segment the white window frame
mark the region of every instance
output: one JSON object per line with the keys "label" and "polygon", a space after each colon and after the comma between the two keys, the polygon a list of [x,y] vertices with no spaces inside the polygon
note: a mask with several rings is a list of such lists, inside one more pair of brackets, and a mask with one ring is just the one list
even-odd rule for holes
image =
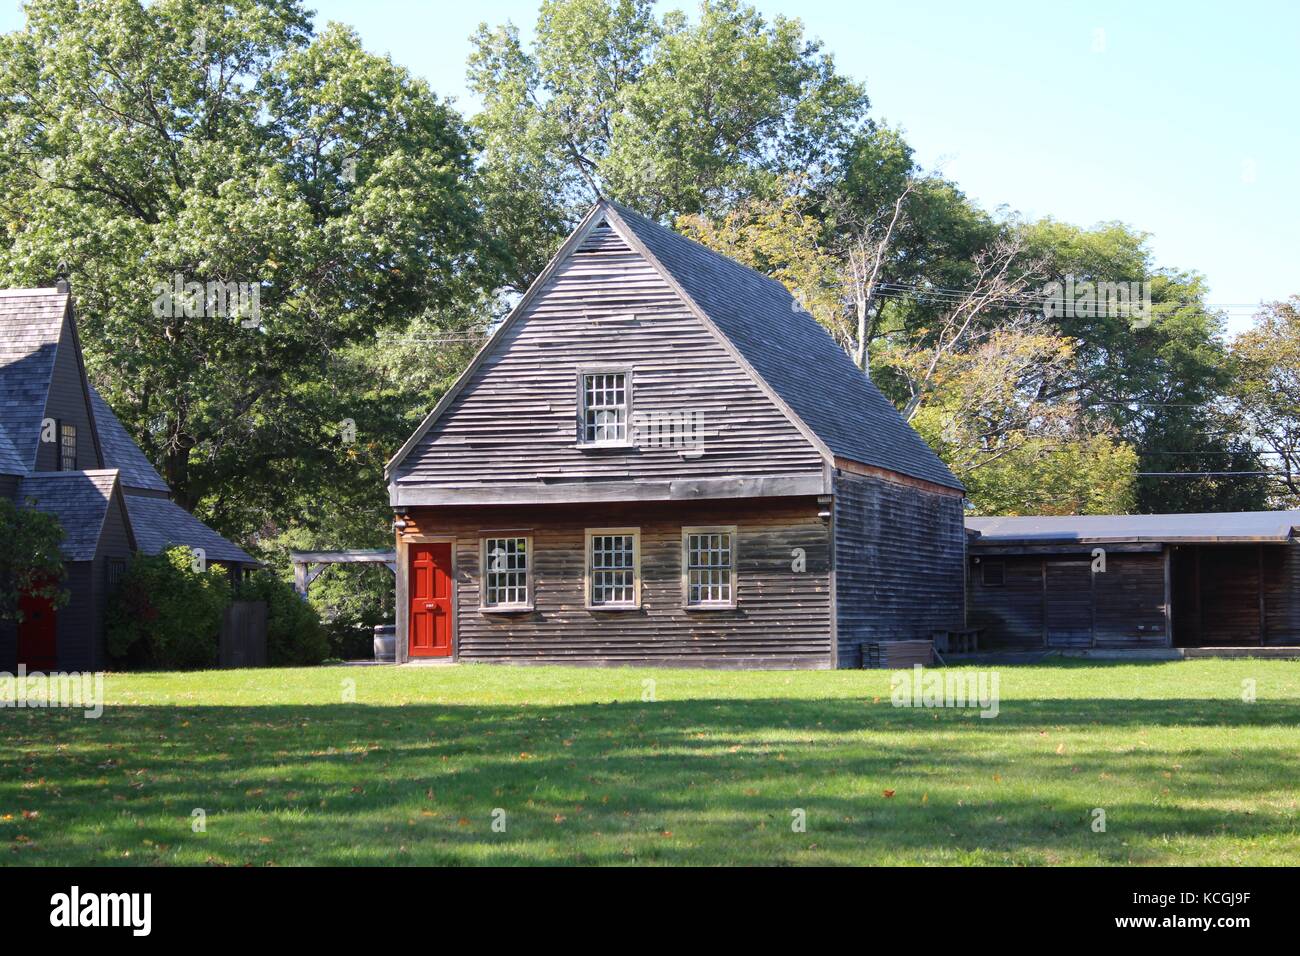
{"label": "white window frame", "polygon": [[[736,525],[729,526],[691,526],[682,528],[681,547],[681,568],[682,606],[689,610],[734,609],[737,605],[738,573],[738,535]],[[692,602],[690,598],[689,536],[701,534],[726,534],[730,536],[730,569],[729,599],[725,601],[714,601]]]}
{"label": "white window frame", "polygon": [[[586,609],[596,611],[616,611],[639,610],[641,606],[642,590],[641,555],[641,536],[639,527],[625,527],[621,528],[590,528],[585,530],[584,553],[584,593]],[[600,536],[613,536],[616,535],[631,536],[633,553],[633,600],[629,602],[605,603],[593,603],[594,573],[593,539]]]}
{"label": "white window frame", "polygon": [[[534,597],[535,563],[536,553],[532,534],[518,531],[493,531],[482,533],[479,544],[480,578],[480,611],[486,613],[508,613],[534,610]],[[502,604],[488,604],[489,584],[489,563],[488,546],[490,541],[504,539],[522,539],[525,543],[525,601]]]}
{"label": "white window frame", "polygon": [[[583,366],[578,369],[576,381],[577,403],[577,445],[582,448],[629,448],[633,445],[631,436],[633,407],[633,369],[628,366]],[[624,417],[623,421],[624,437],[620,439],[592,440],[587,439],[587,399],[586,378],[595,375],[622,375],[624,380]]]}

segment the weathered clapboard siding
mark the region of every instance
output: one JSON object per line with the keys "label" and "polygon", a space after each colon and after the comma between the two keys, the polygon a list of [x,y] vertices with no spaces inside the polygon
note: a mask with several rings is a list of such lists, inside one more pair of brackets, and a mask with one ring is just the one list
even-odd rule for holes
{"label": "weathered clapboard siding", "polygon": [[[968,622],[970,626],[982,628],[981,646],[993,649],[1017,649],[1042,647],[1044,643],[1044,627],[1043,570],[1041,557],[1003,556],[975,556],[970,563],[968,578]],[[985,565],[1001,565],[1002,584],[984,585]]]}
{"label": "weathered clapboard siding", "polygon": [[1269,548],[1266,553],[1266,624],[1265,643],[1280,645],[1300,645],[1300,540],[1293,540],[1287,544]]}
{"label": "weathered clapboard siding", "polygon": [[[1162,551],[1108,552],[1105,571],[1093,572],[1091,550],[1075,548],[1055,553],[1013,554],[981,553],[972,557],[968,582],[969,624],[983,628],[982,645],[992,649],[1123,647],[1165,646],[1168,642],[1165,612],[1165,558]],[[1002,564],[1002,584],[985,584],[985,565]]]}
{"label": "weathered clapboard siding", "polygon": [[[831,615],[828,531],[815,498],[579,506],[443,508],[412,509],[399,544],[399,568],[407,561],[405,542],[422,535],[454,536],[456,573],[456,657],[462,661],[523,663],[656,664],[786,668],[822,668],[831,666]],[[584,606],[585,529],[598,527],[639,527],[641,536],[642,607],[633,611],[592,611]],[[737,527],[737,607],[725,610],[686,610],[682,605],[682,527],[731,524]],[[480,538],[496,529],[533,536],[534,611],[505,614],[480,612]],[[793,548],[805,550],[808,569],[796,573],[792,568]]]}
{"label": "weathered clapboard siding", "polygon": [[[458,486],[550,481],[568,482],[821,473],[822,460],[816,448],[761,389],[661,276],[604,222],[597,227],[504,333],[459,394],[396,470],[397,486]],[[616,453],[577,448],[578,370],[582,365],[631,368],[634,415],[693,412],[703,417],[702,455],[686,457],[676,447],[641,447]]]}
{"label": "weathered clapboard siding", "polygon": [[863,642],[930,638],[933,629],[960,626],[964,620],[963,569],[966,556],[961,494],[923,488],[882,478],[839,471],[835,479],[834,513],[835,583],[837,618],[838,666],[859,667]]}
{"label": "weathered clapboard siding", "polygon": [[1154,645],[1161,646],[1168,644],[1165,592],[1166,558],[1165,553],[1109,554],[1105,572],[1092,574],[1094,630],[1093,641],[1095,646],[1117,647]]}

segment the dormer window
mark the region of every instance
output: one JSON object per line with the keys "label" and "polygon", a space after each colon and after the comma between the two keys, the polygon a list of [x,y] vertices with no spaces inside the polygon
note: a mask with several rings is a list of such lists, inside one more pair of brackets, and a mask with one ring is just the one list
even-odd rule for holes
{"label": "dormer window", "polygon": [[631,375],[628,369],[596,369],[582,371],[579,376],[579,443],[590,446],[623,446],[628,444],[631,396]]}
{"label": "dormer window", "polygon": [[60,424],[59,471],[73,471],[77,469],[77,429],[75,425],[64,422]]}

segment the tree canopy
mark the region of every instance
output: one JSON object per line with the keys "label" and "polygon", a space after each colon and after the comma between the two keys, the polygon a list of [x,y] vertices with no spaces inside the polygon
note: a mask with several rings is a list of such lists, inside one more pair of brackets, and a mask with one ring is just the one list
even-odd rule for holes
{"label": "tree canopy", "polygon": [[[739,0],[707,0],[694,16],[657,12],[651,0],[542,0],[530,43],[514,24],[482,25],[472,38],[467,75],[482,109],[466,118],[406,69],[365,50],[355,32],[334,23],[318,29],[300,0],[90,0],[32,0],[25,28],[0,38],[0,278],[8,286],[47,285],[65,262],[74,286],[90,375],[184,505],[273,560],[290,547],[375,546],[389,539],[382,464],[465,366],[504,306],[536,276],[566,233],[597,196],[619,200],[785,282],[966,482],[982,513],[1221,510],[1259,507],[1277,499],[1278,482],[1245,473],[1281,466],[1295,495],[1294,302],[1272,306],[1255,331],[1230,346],[1198,273],[1156,263],[1146,234],[1122,222],[1083,226],[980,209],[942,171],[921,169],[903,133],[872,118],[867,93],[795,19],[765,16]],[[1043,310],[1044,289],[1064,281],[1150,284],[1148,318]]]}

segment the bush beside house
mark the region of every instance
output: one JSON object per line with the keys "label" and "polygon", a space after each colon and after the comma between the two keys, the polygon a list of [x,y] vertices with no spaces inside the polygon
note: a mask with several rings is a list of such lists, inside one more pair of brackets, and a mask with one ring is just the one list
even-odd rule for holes
{"label": "bush beside house", "polygon": [[273,666],[302,666],[318,664],[329,656],[330,645],[327,633],[316,610],[308,603],[300,598],[291,585],[264,570],[254,574],[238,588],[238,597],[243,600],[259,600],[267,603],[268,615],[268,661]]}
{"label": "bush beside house", "polygon": [[268,612],[268,660],[273,666],[316,665],[328,655],[328,641],[317,613],[295,595],[292,587],[266,572],[259,572],[233,589],[225,569],[215,565],[203,570],[194,569],[190,550],[179,546],[157,555],[136,555],[110,601],[106,617],[109,654],[123,664],[171,669],[216,667],[223,614],[233,599],[266,601]]}

